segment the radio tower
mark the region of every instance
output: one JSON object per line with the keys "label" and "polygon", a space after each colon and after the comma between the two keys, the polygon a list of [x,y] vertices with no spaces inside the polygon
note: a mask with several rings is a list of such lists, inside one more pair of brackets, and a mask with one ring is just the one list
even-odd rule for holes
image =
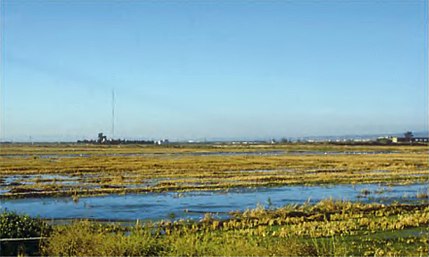
{"label": "radio tower", "polygon": [[114,139],[114,135],[115,123],[114,125],[115,121],[115,93],[113,88],[112,91],[112,128],[111,126],[112,139]]}

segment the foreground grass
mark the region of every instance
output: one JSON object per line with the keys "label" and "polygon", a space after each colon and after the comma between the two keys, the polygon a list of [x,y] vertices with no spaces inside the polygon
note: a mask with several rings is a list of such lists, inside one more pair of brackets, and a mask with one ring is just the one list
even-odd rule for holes
{"label": "foreground grass", "polygon": [[[429,179],[429,164],[427,160],[428,146],[344,146],[316,144],[312,145],[273,145],[235,146],[227,145],[177,146],[158,147],[150,146],[89,146],[75,145],[41,146],[17,145],[3,146],[0,150],[0,188],[7,191],[0,198],[43,196],[72,196],[100,194],[175,191],[220,190],[236,187],[250,187],[306,184],[373,183],[396,184],[426,183]],[[262,152],[283,151],[275,154],[234,155],[241,152]],[[338,153],[351,152],[375,152],[375,154],[325,154],[325,151]],[[312,154],[299,155],[287,153],[291,151],[308,151]],[[232,155],[199,155],[202,153],[235,153]],[[76,154],[64,158],[58,157],[66,154]],[[143,154],[149,155],[116,155],[114,154]],[[75,156],[77,154],[91,154],[84,157]],[[53,156],[39,157],[43,154],[53,154]],[[13,182],[5,182],[12,177]]]}
{"label": "foreground grass", "polygon": [[386,206],[378,204],[366,204],[325,200],[313,205],[290,205],[277,209],[265,209],[261,207],[243,212],[234,214],[230,220],[216,220],[207,215],[200,222],[188,221],[168,221],[139,224],[130,228],[112,225],[107,225],[86,221],[79,221],[70,225],[56,226],[49,238],[42,246],[42,253],[46,255],[77,256],[200,256],[324,256],[342,256],[346,255],[365,256],[426,256],[429,249],[428,242],[429,207],[427,203],[409,205],[397,204]]}
{"label": "foreground grass", "polygon": [[184,220],[137,223],[132,227],[111,223],[100,223],[81,220],[65,225],[49,226],[41,220],[4,212],[0,217],[0,228],[2,228],[2,238],[38,236],[46,237],[37,245],[3,243],[0,255],[14,255],[19,254],[59,256],[280,256],[427,256],[429,249],[429,205],[427,201],[411,204],[394,204],[390,205],[357,203],[328,200],[324,200],[316,204],[289,205],[276,209],[266,209],[261,206],[247,211],[231,213],[231,218],[227,220],[217,220],[207,214],[199,221]]}

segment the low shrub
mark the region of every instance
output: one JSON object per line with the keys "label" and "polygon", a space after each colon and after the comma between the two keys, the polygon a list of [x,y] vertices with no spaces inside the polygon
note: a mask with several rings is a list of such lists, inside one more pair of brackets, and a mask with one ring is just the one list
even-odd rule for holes
{"label": "low shrub", "polygon": [[49,233],[51,229],[50,226],[40,219],[36,218],[32,218],[27,215],[20,215],[16,213],[6,211],[0,214],[0,238],[20,238],[37,237],[45,235]]}
{"label": "low shrub", "polygon": [[[51,231],[51,227],[46,223],[40,219],[36,218],[32,218],[27,215],[22,215],[12,212],[6,211],[0,214],[0,238],[22,238],[39,237],[48,236]],[[38,254],[39,244],[38,240],[34,242],[22,241],[18,241],[16,242],[0,242],[0,256],[15,256],[20,253],[21,254]]]}

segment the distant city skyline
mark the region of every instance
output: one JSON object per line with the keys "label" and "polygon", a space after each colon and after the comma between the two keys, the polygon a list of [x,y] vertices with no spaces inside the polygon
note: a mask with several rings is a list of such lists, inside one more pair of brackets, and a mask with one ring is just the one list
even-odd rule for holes
{"label": "distant city skyline", "polygon": [[163,139],[183,140],[192,139],[262,139],[288,137],[381,134],[428,131],[428,1],[195,1],[21,1],[1,0],[1,140],[68,141],[95,138],[100,131],[111,137],[112,128],[112,89],[115,93],[115,138]]}

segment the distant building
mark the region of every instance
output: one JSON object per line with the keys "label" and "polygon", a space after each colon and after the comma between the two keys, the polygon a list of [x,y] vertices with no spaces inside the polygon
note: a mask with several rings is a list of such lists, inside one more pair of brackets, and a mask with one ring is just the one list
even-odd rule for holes
{"label": "distant building", "polygon": [[103,135],[103,133],[98,133],[98,136],[97,143],[106,143],[107,139],[107,136]]}
{"label": "distant building", "polygon": [[429,138],[427,137],[414,137],[413,140],[413,142],[429,142]]}
{"label": "distant building", "polygon": [[[104,134],[100,132],[97,139],[93,139],[87,140],[88,139],[82,140],[77,140],[77,143],[90,144],[103,144],[110,145],[129,144],[152,144],[156,143],[152,140],[134,140],[114,139],[112,138],[108,139]],[[164,143],[169,140],[161,140]]]}
{"label": "distant building", "polygon": [[169,140],[167,139],[162,139],[164,140],[160,140],[154,141],[154,144],[158,145],[162,145],[170,143],[169,142]]}
{"label": "distant building", "polygon": [[391,139],[392,143],[402,143],[425,142],[429,142],[429,138],[427,137],[414,137],[413,133],[410,131],[408,131],[404,133],[404,137],[392,137]]}
{"label": "distant building", "polygon": [[429,142],[429,138],[427,137],[414,137],[410,138],[402,137],[391,137],[392,144],[393,143],[405,143],[422,142]]}

